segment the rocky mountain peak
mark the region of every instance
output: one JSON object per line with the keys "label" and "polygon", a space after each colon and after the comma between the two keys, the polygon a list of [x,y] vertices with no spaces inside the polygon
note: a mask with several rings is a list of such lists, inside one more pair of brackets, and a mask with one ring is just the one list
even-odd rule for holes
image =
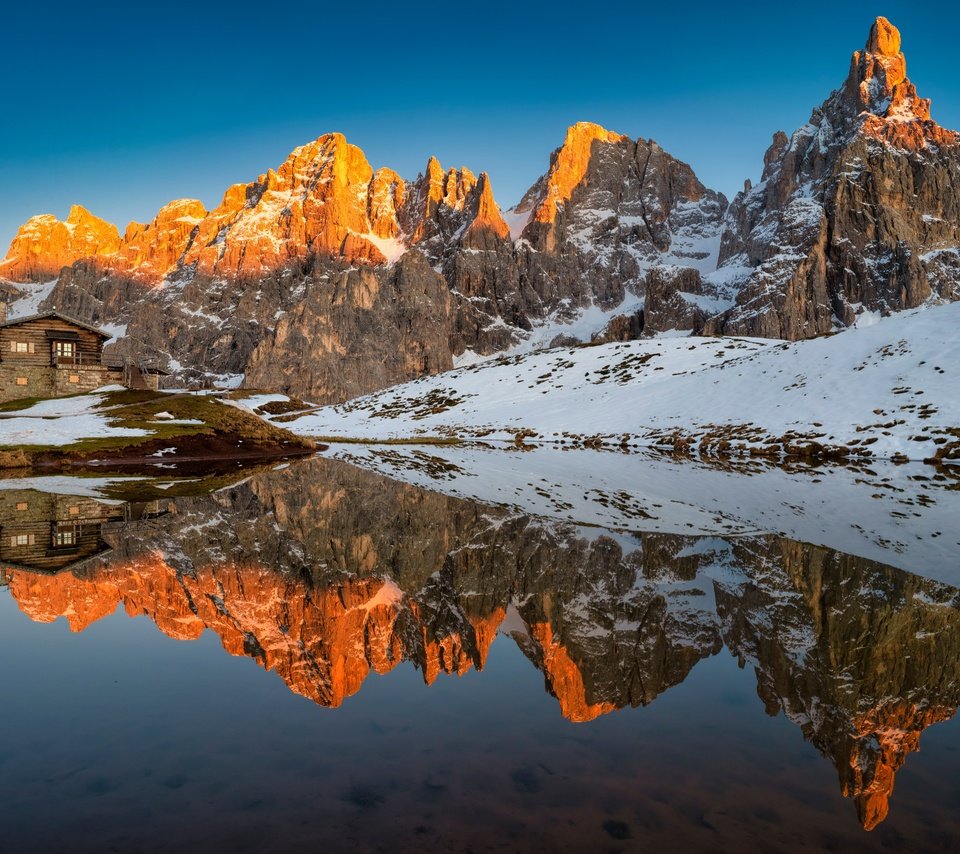
{"label": "rocky mountain peak", "polygon": [[120,234],[115,226],[97,217],[80,205],[72,205],[66,220],[62,221],[49,214],[34,216],[18,229],[6,257],[0,264],[0,276],[16,280],[43,280],[55,278],[62,267],[87,257],[115,253],[120,243]]}
{"label": "rocky mountain peak", "polygon": [[931,299],[960,299],[955,248],[960,244],[960,205],[953,191],[960,168],[960,134],[943,128],[930,118],[930,104],[909,80],[899,32],[886,18],[877,18],[863,48],[853,53],[847,78],[790,138],[778,132],[765,156],[761,183],[747,188],[731,205],[722,240],[719,269],[713,280],[736,305],[706,322],[705,331],[793,339],[817,336],[854,323],[861,312],[884,313],[918,306]]}
{"label": "rocky mountain peak", "polygon": [[854,52],[846,82],[821,108],[823,115],[838,129],[865,133],[902,149],[917,150],[931,143],[938,145],[952,145],[958,142],[958,134],[942,129],[931,120],[930,100],[918,96],[916,87],[907,77],[907,63],[901,48],[901,34],[886,18],[878,17],[872,26],[863,51]]}
{"label": "rocky mountain peak", "polygon": [[629,138],[591,122],[579,122],[569,127],[562,145],[551,154],[549,171],[526,194],[516,209],[519,213],[530,211],[532,221],[544,223],[553,223],[562,207],[570,198],[573,192],[583,181],[589,167],[595,144],[618,144]]}
{"label": "rocky mountain peak", "polygon": [[882,114],[888,109],[896,88],[906,80],[906,59],[900,49],[901,41],[900,32],[886,19],[879,16],[872,26],[864,50],[853,53],[848,81],[848,88],[857,92],[857,105],[873,113]]}
{"label": "rocky mountain peak", "polygon": [[436,157],[430,157],[425,172],[410,185],[406,204],[400,214],[400,227],[411,245],[419,245],[431,258],[438,259],[459,244],[468,232],[477,235],[488,232],[505,236],[509,234],[509,230],[503,221],[493,197],[488,175],[482,174],[479,180],[469,168],[444,170]]}
{"label": "rocky mountain peak", "polygon": [[901,39],[899,30],[895,27],[885,18],[880,15],[872,25],[865,49],[866,52],[890,57],[902,56],[900,51]]}
{"label": "rocky mountain peak", "polygon": [[397,232],[394,210],[398,192],[393,188],[395,172],[375,173],[360,148],[348,143],[342,133],[329,133],[294,149],[280,166],[247,185],[236,185],[228,190],[221,205],[202,222],[181,264],[205,275],[247,280],[272,273],[314,255],[367,263],[384,263],[387,259],[376,243],[377,238],[393,238]]}
{"label": "rocky mountain peak", "polygon": [[483,171],[477,180],[469,199],[469,223],[464,238],[464,246],[483,249],[494,248],[497,241],[508,240],[510,235],[509,227],[502,217],[499,207],[495,201],[489,176]]}

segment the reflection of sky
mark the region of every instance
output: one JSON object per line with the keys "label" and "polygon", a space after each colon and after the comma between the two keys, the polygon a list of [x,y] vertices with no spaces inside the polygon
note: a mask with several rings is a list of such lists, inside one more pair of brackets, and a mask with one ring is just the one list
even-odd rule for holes
{"label": "reflection of sky", "polygon": [[924,750],[900,770],[890,818],[874,833],[867,835],[857,825],[853,804],[839,796],[835,771],[784,717],[766,717],[751,669],[739,670],[727,651],[697,664],[688,679],[643,709],[617,711],[584,725],[563,720],[555,700],[544,691],[542,676],[507,637],[494,642],[485,671],[460,678],[442,676],[429,688],[409,663],[367,681],[340,709],[327,710],[291,693],[276,675],[264,673],[251,659],[229,657],[211,632],[194,642],[171,641],[144,618],[130,619],[121,611],[72,636],[63,620],[43,626],[20,613],[8,592],[0,589],[0,678],[5,716],[0,733],[0,820],[6,845],[48,849],[70,838],[70,850],[137,847],[254,850],[296,842],[381,843],[395,849],[398,840],[411,840],[411,848],[503,840],[531,849],[543,840],[582,849],[603,847],[624,823],[635,838],[700,846],[726,843],[738,847],[759,836],[772,845],[878,845],[898,834],[915,842],[955,827],[952,759],[958,746],[957,727],[943,724],[924,733]]}
{"label": "reflection of sky", "polygon": [[262,3],[194,4],[175,14],[127,3],[70,4],[13,3],[4,13],[4,50],[0,52],[0,98],[3,114],[0,142],[0,243],[5,248],[20,221],[40,211],[63,216],[75,201],[123,227],[131,219],[148,220],[163,202],[188,195],[214,206],[230,183],[249,180],[280,163],[294,146],[336,129],[364,149],[374,166],[388,165],[413,178],[433,153],[445,164],[490,171],[499,203],[512,205],[540,173],[569,123],[588,119],[633,136],[651,137],[692,165],[706,183],[732,195],[747,176],[756,179],[772,131],[797,128],[846,74],[850,53],[863,45],[872,18],[881,11],[903,30],[910,75],[945,126],[960,127],[960,95],[956,91],[953,57],[960,10],[892,0],[883,6],[863,0],[832,6],[828,15],[800,15],[790,4],[685,2],[681,4],[514,2],[492,0],[479,6],[445,3],[299,4],[266,8]]}

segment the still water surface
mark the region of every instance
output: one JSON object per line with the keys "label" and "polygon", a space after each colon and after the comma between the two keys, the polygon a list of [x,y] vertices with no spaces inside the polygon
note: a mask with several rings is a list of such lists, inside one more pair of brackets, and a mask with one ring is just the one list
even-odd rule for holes
{"label": "still water surface", "polygon": [[797,848],[951,850],[960,838],[960,731],[953,720],[960,697],[960,590],[938,581],[857,556],[768,534],[705,537],[584,527],[433,492],[336,461],[314,459],[197,496],[184,483],[164,490],[144,482],[134,504],[35,489],[27,481],[0,492],[0,673],[4,719],[0,733],[0,851],[287,851],[322,845],[345,850],[787,850]]}

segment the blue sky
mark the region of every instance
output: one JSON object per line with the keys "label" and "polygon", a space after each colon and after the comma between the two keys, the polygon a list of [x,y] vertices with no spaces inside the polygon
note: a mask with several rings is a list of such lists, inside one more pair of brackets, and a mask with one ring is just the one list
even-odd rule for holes
{"label": "blue sky", "polygon": [[292,148],[325,132],[338,130],[363,149],[374,167],[386,165],[414,178],[432,153],[445,165],[489,171],[499,204],[507,208],[541,174],[569,123],[593,120],[621,133],[655,139],[668,151],[691,164],[705,183],[731,195],[760,171],[762,155],[775,129],[794,130],[846,75],[851,52],[862,47],[872,20],[882,13],[901,29],[910,77],[933,103],[933,116],[947,127],[960,127],[960,95],[954,63],[960,10],[916,2],[839,2],[823,7],[754,3],[676,2],[645,9],[637,2],[550,3],[531,0],[499,2],[244,3],[17,3],[4,12],[4,49],[0,54],[0,200],[0,243],[4,250],[19,223],[37,212],[64,216],[75,201],[123,228],[130,219],[148,220],[170,198],[195,197],[212,207],[230,183],[249,180],[281,162]]}

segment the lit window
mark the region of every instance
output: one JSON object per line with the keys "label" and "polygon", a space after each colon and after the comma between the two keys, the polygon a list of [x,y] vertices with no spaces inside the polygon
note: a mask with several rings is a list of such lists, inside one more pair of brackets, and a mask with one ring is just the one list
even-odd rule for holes
{"label": "lit window", "polygon": [[68,509],[68,513],[71,515],[79,515],[80,510],[79,506],[70,506]]}
{"label": "lit window", "polygon": [[72,383],[79,383],[80,379],[79,375],[69,375],[69,382]]}
{"label": "lit window", "polygon": [[16,511],[24,511],[28,509],[28,502],[18,502],[16,505]]}
{"label": "lit window", "polygon": [[16,377],[16,386],[28,386],[28,377]]}
{"label": "lit window", "polygon": [[19,353],[29,353],[29,346],[28,342],[20,342],[16,342],[15,351]]}
{"label": "lit window", "polygon": [[12,536],[11,537],[11,546],[27,546],[33,544],[33,535],[29,534],[17,534]]}
{"label": "lit window", "polygon": [[54,546],[71,546],[76,544],[76,533],[74,529],[66,529],[64,530],[59,530],[55,533]]}

